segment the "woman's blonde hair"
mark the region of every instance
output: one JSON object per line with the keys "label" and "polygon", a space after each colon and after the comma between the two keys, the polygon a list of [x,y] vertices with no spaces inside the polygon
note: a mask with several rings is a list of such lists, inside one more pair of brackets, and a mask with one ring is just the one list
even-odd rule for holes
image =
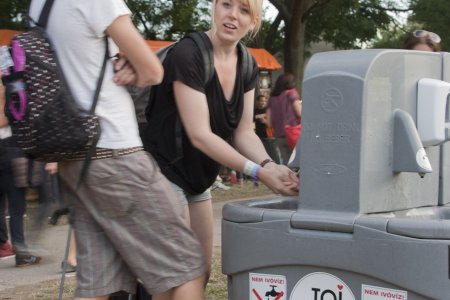
{"label": "woman's blonde hair", "polygon": [[[259,31],[261,27],[262,17],[262,6],[263,0],[234,0],[237,1],[241,1],[245,6],[246,4],[249,8],[249,13],[252,20],[256,21],[255,27],[251,29],[249,33],[250,37],[254,38],[257,34]],[[219,0],[213,0],[212,5],[212,22],[213,26],[215,26],[214,19],[215,9],[214,11],[215,6]]]}

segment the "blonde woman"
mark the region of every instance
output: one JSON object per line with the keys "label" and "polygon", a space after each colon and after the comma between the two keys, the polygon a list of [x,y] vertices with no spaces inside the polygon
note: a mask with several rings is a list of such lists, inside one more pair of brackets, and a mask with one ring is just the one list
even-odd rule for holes
{"label": "blonde woman", "polygon": [[[213,243],[213,220],[210,188],[219,173],[219,169],[221,165],[244,173],[261,181],[275,192],[286,195],[296,195],[298,191],[298,180],[294,173],[290,170],[273,162],[253,129],[254,96],[258,73],[255,61],[253,61],[253,72],[249,81],[243,78],[242,54],[238,45],[243,38],[255,36],[261,26],[262,0],[214,0],[212,4],[212,28],[202,34],[212,48],[214,69],[213,79],[205,86],[204,81],[205,69],[201,51],[191,39],[184,39],[178,43],[168,55],[163,63],[165,74],[162,84],[155,89],[153,107],[147,111],[148,126],[143,138],[146,147],[156,159],[162,171],[168,178],[182,197],[186,207],[186,217],[189,221],[203,248],[203,253],[210,269]],[[179,118],[182,124],[181,138],[183,153],[182,158],[174,161],[177,137],[174,129]]]}

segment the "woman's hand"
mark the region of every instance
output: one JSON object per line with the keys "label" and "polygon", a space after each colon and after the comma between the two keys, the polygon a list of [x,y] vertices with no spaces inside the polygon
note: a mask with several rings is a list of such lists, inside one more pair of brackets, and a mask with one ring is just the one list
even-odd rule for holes
{"label": "woman's hand", "polygon": [[128,61],[126,57],[122,56],[120,56],[114,63],[114,70],[115,74],[113,79],[116,84],[119,85],[135,85],[137,80],[137,76],[136,72],[129,62]]}
{"label": "woman's hand", "polygon": [[295,173],[287,167],[283,165],[279,165],[273,162],[267,164],[263,167],[259,169],[258,176],[261,181],[275,193],[280,194],[287,196],[294,196],[298,195],[299,191],[299,179]]}

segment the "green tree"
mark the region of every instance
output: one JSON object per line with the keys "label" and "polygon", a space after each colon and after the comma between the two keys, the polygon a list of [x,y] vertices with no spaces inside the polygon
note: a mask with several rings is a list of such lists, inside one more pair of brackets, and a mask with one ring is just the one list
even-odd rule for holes
{"label": "green tree", "polygon": [[418,28],[422,28],[422,25],[411,21],[409,21],[405,24],[392,24],[388,30],[381,30],[378,35],[370,44],[370,48],[383,49],[398,49],[402,48],[403,43],[409,33]]}
{"label": "green tree", "polygon": [[0,1],[0,28],[9,29],[19,30],[23,30],[25,26],[23,21],[28,9],[28,1],[20,0],[9,0],[7,1]]}
{"label": "green tree", "polygon": [[209,19],[204,17],[206,15],[210,5],[207,0],[173,0],[169,1],[151,0],[128,0],[127,4],[133,13],[132,20],[142,32],[146,39],[173,40],[177,39],[185,33],[191,31],[205,30],[209,25]]}
{"label": "green tree", "polygon": [[322,41],[331,43],[337,48],[345,49],[358,48],[375,37],[379,28],[387,28],[393,18],[387,11],[396,10],[394,2],[378,0],[269,0],[278,10],[280,19],[284,22],[284,56],[285,70],[294,74],[299,86],[303,79],[303,73],[305,58],[305,49],[311,42]]}
{"label": "green tree", "polygon": [[[261,33],[256,40],[248,41],[250,46],[263,47],[273,53],[283,49],[286,70],[292,72],[297,78],[299,85],[303,77],[303,69],[305,58],[305,48],[313,42],[320,41],[328,42],[341,49],[358,48],[374,38],[379,28],[387,28],[393,18],[386,12],[395,10],[395,4],[399,1],[387,0],[269,0],[278,10],[278,15],[273,22],[263,21]],[[177,39],[186,32],[204,30],[210,28],[210,16],[209,11],[212,0],[125,0],[133,13],[132,19],[146,39],[154,39],[173,40]],[[21,20],[26,10],[26,1],[22,0],[0,1],[0,12],[3,28],[21,28]],[[437,0],[414,0],[416,4],[439,1]]]}

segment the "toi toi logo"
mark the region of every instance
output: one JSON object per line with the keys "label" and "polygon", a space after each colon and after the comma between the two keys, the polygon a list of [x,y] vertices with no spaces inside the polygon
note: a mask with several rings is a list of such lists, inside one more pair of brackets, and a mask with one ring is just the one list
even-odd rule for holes
{"label": "toi toi logo", "polygon": [[[326,300],[324,299],[342,300],[342,293],[343,292],[339,291],[337,293],[333,291],[328,289],[323,291],[320,290],[322,289],[316,288],[312,288],[312,290],[314,293],[314,300]],[[340,290],[344,286],[340,285],[339,284],[338,288],[341,287]]]}
{"label": "toi toi logo", "polygon": [[312,299],[317,300],[356,300],[352,292],[345,282],[339,278],[331,274],[322,272],[316,272],[307,275],[300,279],[295,286],[290,296],[290,300],[308,300]]}

